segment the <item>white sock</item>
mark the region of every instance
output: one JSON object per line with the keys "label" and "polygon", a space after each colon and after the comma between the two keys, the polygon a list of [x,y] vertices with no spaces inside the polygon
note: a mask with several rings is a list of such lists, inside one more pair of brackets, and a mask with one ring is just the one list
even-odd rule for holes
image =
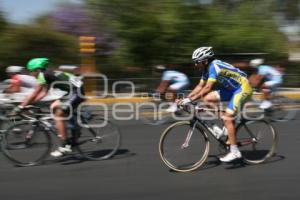
{"label": "white sock", "polygon": [[238,145],[230,145],[230,152],[234,153],[239,152],[239,150],[237,146]]}

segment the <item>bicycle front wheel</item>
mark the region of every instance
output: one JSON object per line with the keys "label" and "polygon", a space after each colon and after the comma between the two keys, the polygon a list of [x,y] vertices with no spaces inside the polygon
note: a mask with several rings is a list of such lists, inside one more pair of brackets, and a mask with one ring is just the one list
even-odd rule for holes
{"label": "bicycle front wheel", "polygon": [[245,123],[241,123],[237,128],[237,143],[241,151],[245,161],[251,164],[256,164],[261,163],[273,156],[276,150],[278,137],[274,129],[269,122],[262,120],[256,121],[249,121]]}
{"label": "bicycle front wheel", "polygon": [[31,166],[39,164],[48,156],[52,146],[50,134],[46,133],[44,129],[36,124],[29,122],[18,122],[13,125],[7,129],[3,136],[1,143],[1,147],[2,151],[6,158],[8,158],[11,162],[17,166]]}
{"label": "bicycle front wheel", "polygon": [[116,154],[120,146],[121,142],[121,136],[119,128],[115,124],[108,120],[107,120],[100,116],[94,115],[88,120],[83,120],[83,123],[81,125],[81,129],[79,135],[77,139],[77,145],[78,150],[82,156],[90,160],[102,160],[110,158]]}
{"label": "bicycle front wheel", "polygon": [[195,126],[189,121],[181,121],[173,124],[166,129],[162,134],[160,138],[159,145],[159,150],[160,156],[165,165],[171,169],[175,171],[182,172],[188,172],[196,169],[200,167],[206,160],[208,156],[210,145],[208,137],[206,133],[202,130]]}

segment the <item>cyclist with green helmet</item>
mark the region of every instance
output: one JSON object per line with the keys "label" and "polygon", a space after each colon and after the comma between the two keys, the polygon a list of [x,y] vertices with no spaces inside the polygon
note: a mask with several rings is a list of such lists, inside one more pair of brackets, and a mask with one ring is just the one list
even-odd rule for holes
{"label": "cyclist with green helmet", "polygon": [[63,119],[67,114],[71,115],[73,110],[77,108],[80,103],[84,101],[84,94],[82,81],[77,77],[70,73],[59,71],[53,71],[48,69],[49,60],[46,58],[32,58],[27,64],[27,68],[37,79],[38,85],[35,89],[33,93],[25,99],[23,103],[18,106],[15,111],[19,111],[28,105],[37,102],[47,95],[48,92],[51,87],[60,89],[68,93],[60,100],[55,100],[50,106],[51,110],[54,114],[54,117],[57,129],[62,141],[62,145],[56,150],[50,153],[54,157],[59,157],[67,153],[72,152],[71,143],[67,139],[67,135]]}

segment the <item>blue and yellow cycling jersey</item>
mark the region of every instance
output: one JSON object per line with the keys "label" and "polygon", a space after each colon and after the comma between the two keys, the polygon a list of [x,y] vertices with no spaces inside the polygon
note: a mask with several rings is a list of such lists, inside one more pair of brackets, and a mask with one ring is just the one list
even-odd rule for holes
{"label": "blue and yellow cycling jersey", "polygon": [[229,103],[227,107],[226,112],[232,114],[236,114],[239,109],[243,106],[245,102],[249,100],[252,94],[252,88],[249,83],[246,74],[237,68],[225,62],[219,60],[215,60],[210,63],[207,71],[202,74],[201,81],[209,81],[217,83],[217,87],[216,91],[221,101],[228,101]]}
{"label": "blue and yellow cycling jersey", "polygon": [[218,87],[220,87],[229,90],[235,90],[239,88],[244,84],[248,84],[247,75],[243,72],[237,68],[225,62],[218,60],[213,60],[209,65],[207,71],[202,74],[201,82],[202,81],[209,81],[216,82]]}

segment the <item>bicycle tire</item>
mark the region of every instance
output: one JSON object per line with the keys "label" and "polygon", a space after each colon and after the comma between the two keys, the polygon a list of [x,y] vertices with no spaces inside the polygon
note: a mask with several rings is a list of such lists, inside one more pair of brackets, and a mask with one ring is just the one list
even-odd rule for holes
{"label": "bicycle tire", "polygon": [[296,117],[297,111],[295,108],[296,104],[293,100],[287,97],[283,96],[275,96],[273,100],[272,100],[274,108],[271,111],[271,120],[277,122],[285,122],[291,120],[292,120]]}
{"label": "bicycle tire", "polygon": [[[179,172],[189,172],[198,169],[206,160],[208,156],[210,148],[210,143],[208,135],[202,130],[199,127],[195,126],[194,130],[192,130],[190,121],[180,121],[175,123],[174,123],[165,129],[160,138],[159,145],[159,151],[160,157],[165,165],[172,170]],[[188,131],[193,131],[193,132],[188,148],[182,148],[187,136]],[[179,134],[183,132],[185,134]],[[178,161],[176,157],[179,157]]]}
{"label": "bicycle tire", "polygon": [[257,164],[262,163],[273,156],[276,150],[277,146],[278,136],[275,130],[272,125],[268,122],[264,120],[258,120],[256,121],[249,121],[242,123],[237,126],[237,143],[245,161],[250,164]]}
{"label": "bicycle tire", "polygon": [[11,126],[4,132],[1,143],[1,149],[5,157],[15,165],[24,167],[37,165],[42,163],[49,154],[52,146],[51,138],[44,128],[40,126],[27,121],[21,121],[17,122]]}
{"label": "bicycle tire", "polygon": [[117,125],[108,120],[106,120],[100,116],[95,114],[91,116],[89,120],[83,120],[82,124],[81,124],[79,136],[76,139],[76,146],[80,154],[85,158],[89,160],[103,160],[108,159],[114,156],[117,152],[120,147],[121,143],[121,134],[119,129]]}
{"label": "bicycle tire", "polygon": [[172,118],[172,113],[166,111],[170,104],[169,102],[157,102],[153,101],[155,102],[149,102],[141,104],[138,108],[139,116],[139,117],[142,122],[143,123],[149,125],[160,125],[168,123],[174,121],[173,116]]}

